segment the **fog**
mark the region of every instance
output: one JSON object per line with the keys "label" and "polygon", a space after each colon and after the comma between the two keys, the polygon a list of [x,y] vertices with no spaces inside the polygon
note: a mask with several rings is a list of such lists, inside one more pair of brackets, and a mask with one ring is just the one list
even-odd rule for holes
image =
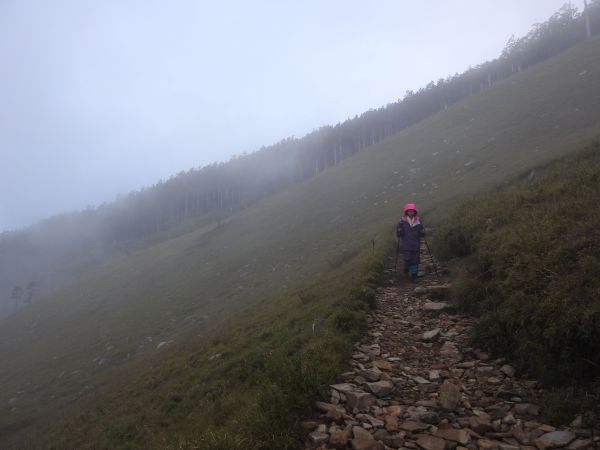
{"label": "fog", "polygon": [[560,0],[505,1],[499,4],[470,1],[398,2],[319,1],[289,2],[104,1],[100,2],[3,0],[0,4],[0,125],[0,231],[25,226],[48,216],[112,200],[116,195],[151,184],[183,170],[225,160],[292,135],[300,136],[322,125],[332,124],[403,97],[404,93],[498,56],[511,34],[523,35],[537,22],[545,20],[564,3]]}

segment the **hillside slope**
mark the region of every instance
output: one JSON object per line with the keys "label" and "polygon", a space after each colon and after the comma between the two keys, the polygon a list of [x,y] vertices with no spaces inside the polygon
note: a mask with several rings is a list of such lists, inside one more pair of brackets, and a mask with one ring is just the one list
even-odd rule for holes
{"label": "hillside slope", "polygon": [[577,383],[596,379],[600,374],[600,300],[597,295],[600,291],[600,143],[598,139],[588,150],[549,166],[531,182],[523,180],[507,189],[484,193],[461,205],[439,232],[436,241],[441,256],[452,260],[456,269],[453,286],[456,303],[480,317],[475,336],[479,343],[513,361],[519,369],[553,384]]}
{"label": "hillside slope", "polygon": [[[371,151],[357,155],[313,179],[264,200],[231,218],[225,225],[200,229],[137,251],[94,272],[0,324],[0,446],[35,446],[23,436],[36,430],[41,433],[65,419],[70,424],[69,435],[59,432],[64,445],[85,446],[93,441],[102,446],[131,445],[142,446],[173,433],[173,427],[186,436],[209,406],[215,404],[214,379],[217,375],[244,412],[244,403],[254,401],[246,385],[240,393],[232,389],[235,366],[244,355],[255,350],[250,344],[260,341],[265,350],[289,352],[311,345],[310,324],[314,318],[327,316],[363,283],[374,238],[376,251],[387,251],[389,225],[397,218],[401,201],[410,200],[420,204],[428,221],[440,221],[460,197],[581,147],[600,134],[600,39],[583,43],[539,65],[518,74],[376,145]],[[116,405],[110,415],[95,413],[92,421],[80,419],[90,412],[83,406],[125,397],[131,405]],[[353,334],[327,337],[326,348],[351,351],[345,343]],[[208,384],[191,400],[190,386]],[[141,388],[157,377],[164,380],[151,390]],[[220,424],[242,420],[231,411]],[[248,448],[258,444],[245,440],[234,444]],[[74,423],[67,420],[80,410],[85,412]],[[265,378],[271,376],[266,363],[261,365]],[[102,423],[117,433],[102,432]],[[269,329],[278,331],[258,338]],[[168,400],[176,390],[178,400]],[[177,404],[167,408],[162,400]],[[178,404],[187,405],[179,414]]]}

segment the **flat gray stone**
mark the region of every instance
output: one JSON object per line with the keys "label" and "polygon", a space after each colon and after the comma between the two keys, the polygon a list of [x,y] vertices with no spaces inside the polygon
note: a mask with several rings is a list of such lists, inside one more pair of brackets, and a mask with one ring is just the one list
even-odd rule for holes
{"label": "flat gray stone", "polygon": [[575,440],[576,436],[574,433],[567,431],[554,431],[549,433],[544,434],[535,440],[535,445],[541,450],[558,447],[558,448],[566,446],[574,440]]}
{"label": "flat gray stone", "polygon": [[391,393],[394,389],[394,385],[388,381],[377,381],[379,382],[367,383],[366,384],[368,388],[375,396],[380,397],[384,397]]}
{"label": "flat gray stone", "polygon": [[439,337],[441,330],[440,328],[435,328],[435,329],[428,331],[424,332],[422,336],[422,340],[427,341],[432,341]]}
{"label": "flat gray stone", "polygon": [[427,302],[423,305],[422,309],[427,312],[440,312],[446,310],[452,309],[452,305],[446,302]]}
{"label": "flat gray stone", "polygon": [[338,384],[333,384],[329,386],[339,392],[343,393],[352,392],[356,390],[358,388],[354,385],[349,383],[342,383]]}

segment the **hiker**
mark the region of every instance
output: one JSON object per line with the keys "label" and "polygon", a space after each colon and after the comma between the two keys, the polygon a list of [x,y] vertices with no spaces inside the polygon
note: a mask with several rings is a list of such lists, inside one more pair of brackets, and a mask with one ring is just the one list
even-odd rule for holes
{"label": "hiker", "polygon": [[420,248],[421,238],[425,236],[425,231],[423,226],[420,221],[417,208],[415,204],[409,203],[404,206],[404,215],[396,227],[396,232],[397,238],[402,240],[403,264],[403,271],[405,275],[409,276],[412,282],[416,282],[417,278],[420,260]]}

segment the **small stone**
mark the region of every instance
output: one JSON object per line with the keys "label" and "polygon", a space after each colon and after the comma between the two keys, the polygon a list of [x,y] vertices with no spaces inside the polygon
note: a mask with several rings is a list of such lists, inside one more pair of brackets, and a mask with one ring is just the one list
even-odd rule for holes
{"label": "small stone", "polygon": [[398,420],[395,416],[391,415],[387,415],[382,419],[384,420],[385,428],[387,431],[392,433],[398,431],[399,429],[399,425]]}
{"label": "small stone", "polygon": [[374,440],[374,439],[370,432],[361,427],[356,426],[352,428],[353,439],[360,438],[367,440]]}
{"label": "small stone", "polygon": [[519,404],[516,404],[513,409],[516,414],[521,415],[538,416],[540,413],[540,408],[539,406],[527,403],[523,403]]}
{"label": "small stone", "polygon": [[452,309],[452,305],[446,302],[426,302],[422,307],[425,312],[440,312],[445,310]]}
{"label": "small stone", "polygon": [[488,414],[480,416],[471,416],[469,419],[469,428],[476,432],[477,434],[482,435],[492,429],[492,425]]}
{"label": "small stone", "polygon": [[592,447],[593,443],[593,441],[589,439],[576,439],[576,440],[569,444],[567,448],[569,450],[584,450]]}
{"label": "small stone", "polygon": [[351,442],[353,450],[385,450],[383,443],[376,441],[372,435],[368,431],[363,428],[354,426],[352,429],[354,437]]}
{"label": "small stone", "polygon": [[435,328],[435,329],[425,332],[422,336],[422,340],[427,341],[432,341],[439,337],[441,330],[440,328]]}
{"label": "small stone", "polygon": [[458,362],[462,359],[462,355],[455,344],[447,340],[442,346],[439,351],[442,356],[452,361]]}
{"label": "small stone", "polygon": [[400,434],[394,434],[392,435],[386,436],[381,439],[380,440],[384,442],[385,445],[394,449],[401,449],[404,443],[404,439],[402,435]]}
{"label": "small stone", "polygon": [[[542,426],[542,424],[536,421],[525,421],[523,424],[524,428],[528,431],[532,431]],[[543,433],[539,433],[536,437],[539,436],[545,433],[541,432]],[[553,431],[555,430],[550,430]]]}
{"label": "small stone", "polygon": [[502,419],[502,423],[509,425],[513,425],[516,423],[516,419],[514,417],[511,413],[509,413]]}
{"label": "small stone", "polygon": [[390,436],[390,433],[386,430],[384,428],[380,428],[373,433],[373,438],[376,440],[382,440],[386,437]]}
{"label": "small stone", "polygon": [[347,442],[349,438],[349,431],[344,429],[345,430],[337,430],[332,432],[329,439],[329,445],[337,449],[345,449],[347,445]]}
{"label": "small stone", "polygon": [[438,370],[430,370],[429,373],[429,380],[432,381],[439,381],[441,377],[440,376],[440,371]]}
{"label": "small stone", "polygon": [[420,435],[416,442],[419,447],[425,450],[445,450],[446,446],[446,442],[441,438],[429,435]]}
{"label": "small stone", "polygon": [[400,416],[404,413],[404,409],[402,406],[396,405],[391,405],[393,406],[388,406],[383,408],[383,411],[387,414],[396,416]]}
{"label": "small stone", "polygon": [[320,423],[312,420],[305,420],[307,421],[303,421],[299,424],[303,427],[302,428],[309,430],[313,430],[318,427],[319,424]]}
{"label": "small stone", "polygon": [[373,362],[373,366],[381,370],[388,371],[392,371],[393,367],[391,363],[387,361],[383,360],[377,360]]}
{"label": "small stone", "polygon": [[399,425],[400,429],[408,432],[413,433],[424,431],[429,429],[429,425],[424,423],[413,421],[406,421]]}
{"label": "small stone", "polygon": [[309,434],[309,438],[312,443],[316,445],[320,445],[326,443],[329,439],[329,435],[324,432],[316,431]]}
{"label": "small stone", "polygon": [[414,381],[419,384],[430,384],[430,381],[425,379],[422,377],[418,376],[414,376],[413,378],[412,376],[413,381]]}
{"label": "small stone", "polygon": [[440,429],[434,434],[438,437],[442,438],[446,440],[453,441],[463,445],[467,445],[471,440],[469,432],[467,430],[461,429],[448,428],[446,429]]}
{"label": "small stone", "polygon": [[367,423],[373,427],[378,428],[380,428],[384,426],[384,422],[383,421],[372,416],[368,414],[358,414],[357,413],[356,418],[365,424]]}
{"label": "small stone", "polygon": [[579,415],[575,417],[575,419],[571,422],[570,426],[573,428],[582,428],[583,426],[583,417],[580,415]]}
{"label": "small stone", "polygon": [[366,383],[368,388],[375,396],[380,397],[384,397],[393,392],[394,386],[391,382],[387,381],[380,381],[378,382],[370,383]]}
{"label": "small stone", "polygon": [[472,361],[468,361],[457,364],[457,368],[465,369],[469,369],[475,367],[476,363],[477,362]]}
{"label": "small stone", "polygon": [[377,370],[370,369],[366,369],[362,371],[361,370],[361,374],[367,381],[371,382],[375,382],[380,380],[381,376],[381,371]]}
{"label": "small stone", "polygon": [[434,400],[420,400],[415,403],[416,406],[421,406],[425,408],[438,408],[438,405],[436,401]]}
{"label": "small stone", "polygon": [[501,372],[508,377],[513,378],[515,374],[515,370],[512,366],[505,364],[500,369]]}
{"label": "small stone", "polygon": [[520,450],[520,446],[515,444],[515,445],[502,442],[499,442],[499,449],[502,450]]}
{"label": "small stone", "polygon": [[575,439],[576,435],[570,432],[566,431],[554,431],[549,433],[544,434],[535,440],[535,444],[538,449],[543,450],[550,448],[557,447],[565,447]]}
{"label": "small stone", "polygon": [[352,384],[348,383],[342,383],[340,384],[336,384],[330,385],[330,387],[339,392],[343,393],[352,392],[356,390],[356,386]]}
{"label": "small stone", "polygon": [[415,420],[416,418],[419,422],[423,422],[423,423],[436,425],[440,422],[440,418],[438,414],[436,412],[430,411],[426,411],[424,412],[420,412],[415,415]]}
{"label": "small stone", "polygon": [[346,399],[347,403],[352,409],[356,409],[359,411],[368,411],[370,407],[376,403],[376,398],[371,394],[364,392],[346,392]]}
{"label": "small stone", "polygon": [[332,390],[331,393],[331,403],[336,405],[340,403],[341,399],[341,396],[339,392],[335,390]]}
{"label": "small stone", "polygon": [[518,441],[521,445],[528,446],[533,444],[535,437],[532,432],[528,431],[524,431],[522,428],[518,427],[513,427],[512,430],[513,435]]}
{"label": "small stone", "polygon": [[329,403],[321,402],[316,402],[316,407],[321,411],[325,413],[327,417],[333,420],[340,420],[345,413],[344,408],[338,405],[334,405]]}
{"label": "small stone", "polygon": [[450,381],[446,380],[440,388],[439,395],[439,401],[442,408],[451,411],[455,410],[458,406],[460,402],[460,391],[458,387]]}
{"label": "small stone", "polygon": [[481,450],[498,450],[500,446],[499,442],[486,439],[479,439],[477,442],[478,448]]}

